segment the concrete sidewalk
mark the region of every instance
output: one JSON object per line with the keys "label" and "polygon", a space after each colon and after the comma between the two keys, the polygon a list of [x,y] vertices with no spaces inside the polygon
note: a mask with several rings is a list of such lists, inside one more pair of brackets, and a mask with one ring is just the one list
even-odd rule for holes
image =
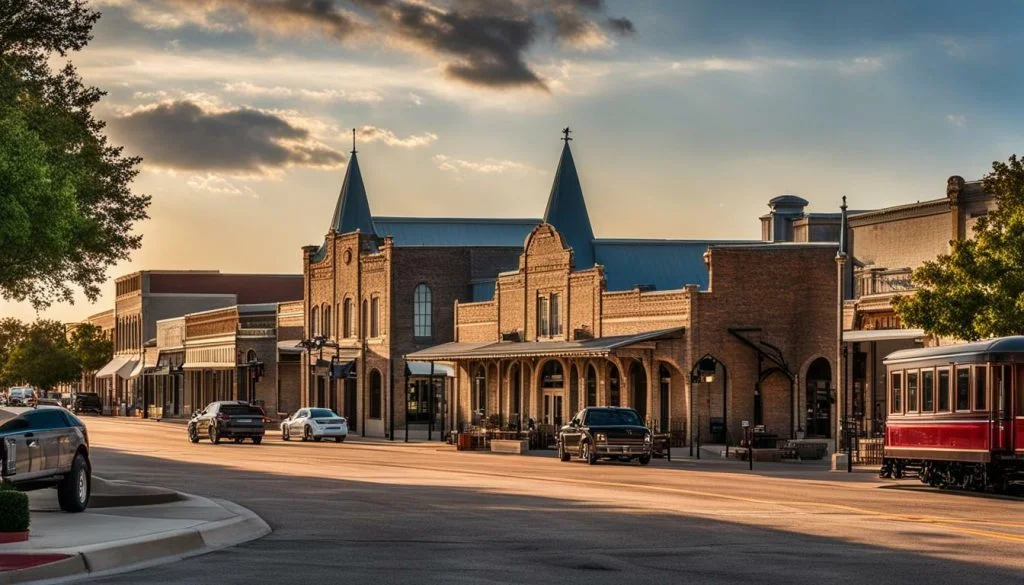
{"label": "concrete sidewalk", "polygon": [[0,556],[0,585],[41,581],[56,583],[130,571],[240,544],[269,534],[271,529],[262,519],[247,509],[227,501],[207,498],[124,482],[111,482],[94,477],[94,504],[82,514],[69,514],[59,511],[54,490],[30,492],[31,521],[29,541],[5,545]]}

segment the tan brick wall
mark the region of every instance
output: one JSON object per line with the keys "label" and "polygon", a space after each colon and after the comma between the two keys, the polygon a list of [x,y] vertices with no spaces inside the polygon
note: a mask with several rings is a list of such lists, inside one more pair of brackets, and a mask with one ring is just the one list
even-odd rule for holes
{"label": "tan brick wall", "polygon": [[951,219],[947,206],[946,211],[932,215],[904,219],[897,221],[875,223],[851,228],[854,254],[856,260],[865,264],[889,268],[918,267],[926,260],[948,252],[949,248],[948,242],[953,238]]}

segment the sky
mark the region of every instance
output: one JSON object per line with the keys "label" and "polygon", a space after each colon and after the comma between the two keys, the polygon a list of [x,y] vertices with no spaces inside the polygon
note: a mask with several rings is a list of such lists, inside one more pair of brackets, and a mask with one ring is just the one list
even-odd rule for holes
{"label": "sky", "polygon": [[[374,215],[469,217],[541,217],[567,125],[573,129],[573,152],[597,237],[758,239],[767,201],[778,194],[798,194],[811,202],[809,211],[835,211],[843,194],[855,210],[942,197],[950,174],[978,179],[997,161],[1021,150],[1024,85],[1024,2],[745,0],[91,0],[102,14],[89,47],[69,57],[86,81],[109,92],[97,110],[112,140],[145,159],[134,190],[151,195],[150,219],[136,226],[144,244],[128,261],[111,268],[105,294],[98,302],[55,306],[39,315],[72,322],[113,306],[113,277],[140,269],[218,269],[224,272],[301,273],[301,246],[323,242],[356,130],[361,169]],[[0,301],[0,314],[34,319],[32,307]]]}

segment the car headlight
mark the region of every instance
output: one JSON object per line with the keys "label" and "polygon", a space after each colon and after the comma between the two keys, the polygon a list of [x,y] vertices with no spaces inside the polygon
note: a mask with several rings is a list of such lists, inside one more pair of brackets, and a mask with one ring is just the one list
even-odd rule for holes
{"label": "car headlight", "polygon": [[652,436],[650,433],[646,433],[644,437],[644,442],[647,443],[651,443],[652,441]]}
{"label": "car headlight", "polygon": [[595,436],[595,440],[598,442],[606,442],[607,438],[606,434],[604,433],[596,433]]}

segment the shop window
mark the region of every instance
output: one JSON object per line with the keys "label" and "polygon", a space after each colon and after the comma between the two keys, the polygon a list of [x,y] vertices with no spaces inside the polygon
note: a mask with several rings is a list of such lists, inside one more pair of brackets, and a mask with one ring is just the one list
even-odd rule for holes
{"label": "shop window", "polygon": [[974,410],[985,410],[987,402],[987,366],[979,366],[974,368],[975,379],[974,380]]}
{"label": "shop window", "polygon": [[418,338],[428,338],[432,337],[432,292],[429,286],[424,283],[420,283],[414,290],[414,336]]}
{"label": "shop window", "polygon": [[961,411],[970,409],[970,368],[958,368],[956,372],[956,410]]}
{"label": "shop window", "polygon": [[924,412],[934,412],[934,370],[926,370],[921,372],[921,410]]}
{"label": "shop window", "polygon": [[938,371],[938,410],[941,412],[949,412],[951,403],[950,395],[951,389],[950,378],[951,374],[949,368],[943,368]]}
{"label": "shop window", "polygon": [[892,373],[890,380],[890,413],[902,413],[902,373]]}

